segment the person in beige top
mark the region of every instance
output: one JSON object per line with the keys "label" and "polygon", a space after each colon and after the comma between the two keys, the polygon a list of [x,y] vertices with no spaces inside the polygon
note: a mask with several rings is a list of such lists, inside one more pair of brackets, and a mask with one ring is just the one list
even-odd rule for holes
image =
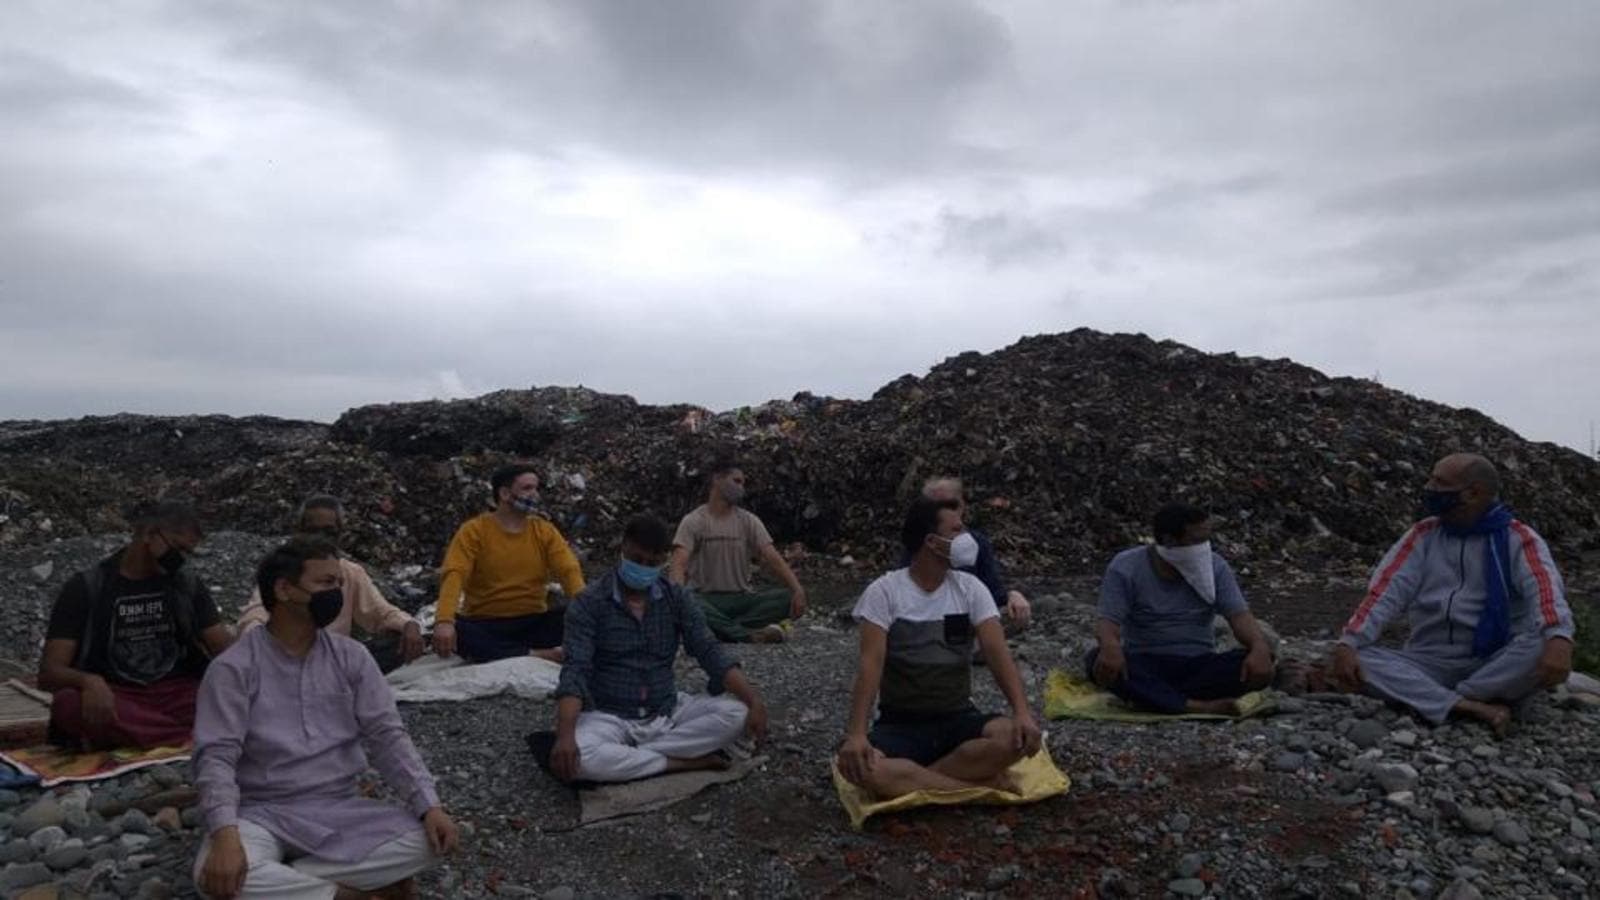
{"label": "person in beige top", "polygon": [[[326,627],[331,632],[350,637],[353,624],[374,637],[391,633],[398,637],[398,663],[410,662],[424,653],[423,635],[419,623],[410,615],[389,603],[377,588],[363,567],[352,559],[341,557],[339,562],[343,577],[343,606],[335,619]],[[318,536],[337,542],[344,528],[343,506],[337,498],[327,495],[315,495],[303,501],[296,519],[296,536]],[[269,615],[257,589],[236,622],[239,635],[268,621]]]}
{"label": "person in beige top", "polygon": [[[781,642],[787,635],[783,623],[804,613],[807,603],[806,592],[778,550],[761,519],[740,505],[745,495],[746,475],[737,463],[726,461],[713,465],[707,502],[682,518],[673,540],[670,577],[674,583],[690,585],[703,608],[707,623],[719,640],[726,642]],[[754,559],[759,559],[786,587],[755,590],[751,580]]]}

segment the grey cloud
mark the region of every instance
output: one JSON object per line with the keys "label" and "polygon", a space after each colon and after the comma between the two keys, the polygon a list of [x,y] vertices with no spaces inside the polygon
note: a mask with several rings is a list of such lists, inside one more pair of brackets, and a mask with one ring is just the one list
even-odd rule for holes
{"label": "grey cloud", "polygon": [[1002,192],[1013,197],[1004,209],[982,206],[969,210],[945,207],[927,227],[907,227],[898,232],[903,240],[916,240],[931,231],[935,253],[980,257],[991,269],[1027,265],[1047,265],[1074,256],[1092,261],[1102,269],[1116,270],[1119,257],[1129,252],[1148,254],[1199,249],[1211,219],[1227,215],[1230,209],[1282,188],[1281,178],[1268,170],[1181,178],[1154,179],[1125,202],[1113,205],[1076,202],[1047,205],[1030,204],[1023,192],[1013,183]]}
{"label": "grey cloud", "polygon": [[648,155],[666,164],[771,169],[831,161],[857,171],[891,172],[976,154],[976,148],[951,145],[949,128],[967,90],[1003,68],[1008,51],[1007,31],[995,16],[955,0],[877,4],[710,0],[682,3],[634,2],[482,3],[469,16],[454,6],[377,18],[365,7],[283,4],[258,5],[248,17],[202,11],[249,57],[312,75],[323,92],[342,98],[410,140],[493,141],[539,156],[586,145]]}
{"label": "grey cloud", "polygon": [[1282,179],[1275,172],[1255,171],[1217,178],[1170,180],[1156,184],[1145,195],[1140,202],[1146,211],[1158,211],[1211,206],[1220,201],[1261,194],[1282,187]]}
{"label": "grey cloud", "polygon": [[[1500,267],[1515,263],[1525,255],[1551,248],[1570,247],[1585,240],[1600,245],[1600,204],[1526,208],[1475,216],[1452,216],[1446,212],[1411,220],[1402,219],[1372,226],[1364,238],[1319,255],[1321,264],[1331,266],[1329,284],[1318,294],[1327,299],[1362,297],[1401,298],[1413,292],[1455,291],[1458,302],[1503,296],[1504,287],[1484,278]],[[1521,296],[1524,302],[1593,304],[1573,279],[1577,273],[1569,267],[1566,284],[1545,284],[1545,291]],[[1353,269],[1363,274],[1347,278],[1340,275]]]}
{"label": "grey cloud", "polygon": [[[1584,133],[1553,139],[1547,138],[1514,153],[1501,146],[1494,152],[1458,159],[1438,159],[1428,162],[1427,171],[1386,177],[1337,191],[1321,206],[1325,211],[1354,214],[1381,213],[1389,217],[1444,213],[1460,214],[1483,208],[1495,210],[1545,205],[1596,205],[1600,191],[1600,123],[1591,123]],[[1596,85],[1594,100],[1600,105],[1600,84]]]}
{"label": "grey cloud", "polygon": [[992,268],[1063,255],[1067,249],[1067,241],[1056,225],[1030,218],[1026,215],[999,212],[971,215],[944,209],[937,219],[940,252],[977,255]]}
{"label": "grey cloud", "polygon": [[156,97],[110,78],[93,74],[34,53],[13,50],[0,55],[0,102],[15,121],[24,124],[46,117],[67,116],[75,114],[125,118],[133,115],[166,112],[171,107]]}

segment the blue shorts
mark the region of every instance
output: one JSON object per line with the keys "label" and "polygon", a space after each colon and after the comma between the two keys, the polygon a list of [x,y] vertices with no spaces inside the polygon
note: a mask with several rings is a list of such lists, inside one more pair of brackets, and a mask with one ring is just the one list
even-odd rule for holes
{"label": "blue shorts", "polygon": [[881,712],[868,735],[869,743],[887,757],[908,759],[924,767],[933,764],[967,741],[981,737],[988,722],[1003,716],[991,713],[983,713],[970,706],[964,710],[940,715],[912,715]]}

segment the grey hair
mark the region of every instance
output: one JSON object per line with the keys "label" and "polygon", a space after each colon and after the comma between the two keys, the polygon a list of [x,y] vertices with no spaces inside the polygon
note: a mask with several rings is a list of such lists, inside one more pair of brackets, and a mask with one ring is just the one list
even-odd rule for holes
{"label": "grey hair", "polygon": [[964,494],[964,485],[960,477],[950,476],[937,476],[927,479],[924,483],[921,490],[922,496],[930,498],[942,487],[952,487],[955,493],[956,499],[960,499]]}
{"label": "grey hair", "polygon": [[312,510],[323,509],[333,510],[341,527],[345,524],[345,512],[341,501],[335,496],[328,494],[314,494],[305,498],[300,505],[296,514],[295,521],[296,526],[303,524],[307,513]]}

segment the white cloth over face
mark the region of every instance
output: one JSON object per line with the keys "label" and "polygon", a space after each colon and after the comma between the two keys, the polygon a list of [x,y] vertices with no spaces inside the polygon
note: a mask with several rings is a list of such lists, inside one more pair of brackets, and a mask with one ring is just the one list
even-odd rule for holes
{"label": "white cloth over face", "polygon": [[1211,543],[1207,541],[1203,543],[1171,547],[1158,544],[1154,548],[1158,556],[1176,569],[1180,575],[1208,604],[1215,605],[1217,600],[1215,573],[1213,565]]}

